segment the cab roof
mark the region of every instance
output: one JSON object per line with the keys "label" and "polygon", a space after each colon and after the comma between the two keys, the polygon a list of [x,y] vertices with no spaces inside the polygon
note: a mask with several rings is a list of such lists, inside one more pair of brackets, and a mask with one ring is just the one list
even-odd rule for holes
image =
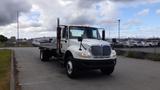
{"label": "cab roof", "polygon": [[95,27],[87,25],[59,25],[61,26],[74,27],[78,27],[91,28],[98,28],[96,27]]}

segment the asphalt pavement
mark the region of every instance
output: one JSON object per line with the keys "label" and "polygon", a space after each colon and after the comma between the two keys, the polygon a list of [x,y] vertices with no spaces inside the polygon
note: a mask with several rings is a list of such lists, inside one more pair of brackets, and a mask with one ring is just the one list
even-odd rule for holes
{"label": "asphalt pavement", "polygon": [[123,57],[118,57],[117,64],[114,72],[111,76],[103,75],[102,75],[100,71],[97,70],[85,72],[81,73],[79,77],[76,79],[69,79],[65,73],[65,69],[61,66],[61,64],[54,60],[47,62],[41,62],[39,58],[39,52],[38,48],[13,48],[15,52],[15,55],[17,62],[19,73],[18,77],[19,81],[19,85],[21,85],[22,89],[23,90],[160,90],[160,62],[156,62],[147,60],[143,60],[127,58]]}

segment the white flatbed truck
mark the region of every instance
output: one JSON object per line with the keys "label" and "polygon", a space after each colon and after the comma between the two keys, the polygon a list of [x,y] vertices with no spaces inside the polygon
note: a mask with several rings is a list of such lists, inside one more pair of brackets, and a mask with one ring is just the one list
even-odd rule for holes
{"label": "white flatbed truck", "polygon": [[116,64],[116,60],[117,58],[115,50],[113,50],[111,46],[108,42],[104,40],[105,38],[105,32],[103,29],[102,34],[102,38],[101,38],[99,33],[98,28],[87,26],[78,26],[60,25],[59,23],[59,19],[56,21],[58,22],[57,27],[57,35],[56,39],[51,41],[53,43],[39,45],[40,53],[40,59],[43,61],[47,61],[52,57],[56,57],[59,61],[63,62],[63,64],[66,69],[66,74],[71,78],[75,77],[77,76],[77,72],[83,69],[87,70],[92,69],[100,69],[103,74],[105,74],[110,75],[114,70],[114,68]]}

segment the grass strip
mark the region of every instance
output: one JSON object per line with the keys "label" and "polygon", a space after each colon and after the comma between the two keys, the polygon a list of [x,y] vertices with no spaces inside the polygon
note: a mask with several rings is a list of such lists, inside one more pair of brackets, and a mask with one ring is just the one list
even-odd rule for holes
{"label": "grass strip", "polygon": [[11,50],[3,49],[1,49],[0,52],[0,90],[9,90],[10,88],[10,65],[11,67],[10,63],[11,65],[10,59],[11,61]]}

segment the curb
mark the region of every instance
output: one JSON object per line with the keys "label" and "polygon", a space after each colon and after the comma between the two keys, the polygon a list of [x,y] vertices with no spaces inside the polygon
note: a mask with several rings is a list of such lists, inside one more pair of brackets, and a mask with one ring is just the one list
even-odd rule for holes
{"label": "curb", "polygon": [[15,77],[15,66],[14,68],[15,64],[15,60],[14,51],[12,49],[11,54],[11,70],[10,83],[10,90],[16,90],[16,86]]}

